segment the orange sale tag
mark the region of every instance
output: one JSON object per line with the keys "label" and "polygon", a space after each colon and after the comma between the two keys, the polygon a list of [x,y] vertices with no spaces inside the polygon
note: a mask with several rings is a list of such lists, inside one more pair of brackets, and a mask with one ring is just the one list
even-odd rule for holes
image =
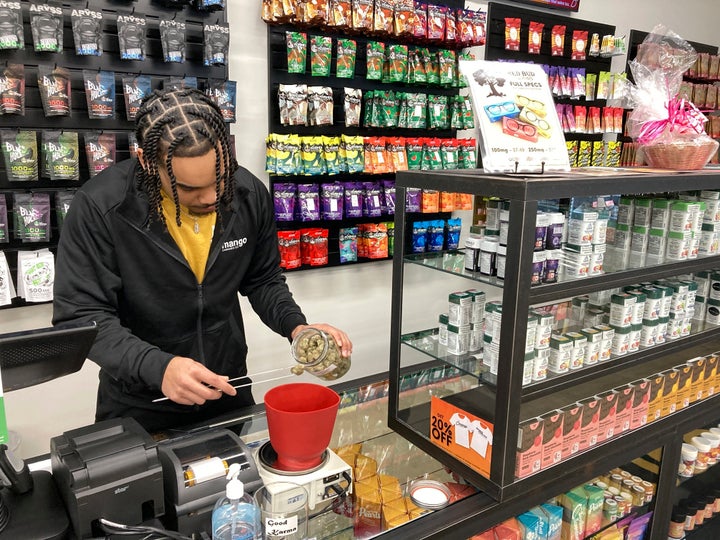
{"label": "orange sale tag", "polygon": [[431,410],[430,440],[437,445],[462,460],[489,479],[492,450],[493,424],[485,420],[464,411],[436,397],[432,397]]}

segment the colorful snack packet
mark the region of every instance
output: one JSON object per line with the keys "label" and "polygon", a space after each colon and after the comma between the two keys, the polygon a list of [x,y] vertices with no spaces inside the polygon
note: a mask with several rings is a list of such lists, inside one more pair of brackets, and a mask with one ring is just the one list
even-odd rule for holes
{"label": "colorful snack packet", "polygon": [[353,0],[352,5],[352,29],[358,31],[371,31],[373,27],[374,17],[374,0]]}
{"label": "colorful snack packet", "polygon": [[551,38],[551,56],[564,56],[565,37],[566,25],[554,25],[552,29]]}
{"label": "colorful snack packet", "polygon": [[361,107],[362,97],[362,90],[360,89],[344,87],[344,107],[343,105],[345,120],[345,126],[349,127],[352,126],[359,126],[360,124]]}
{"label": "colorful snack packet", "polygon": [[228,60],[228,55],[230,36],[230,29],[228,23],[219,23],[215,24],[205,24],[203,28],[203,40],[204,66],[222,65],[226,65]]}
{"label": "colorful snack packet", "polygon": [[7,177],[10,182],[27,181],[38,181],[38,159],[37,136],[35,131],[26,131],[4,130],[0,134],[0,139],[4,158]]}
{"label": "colorful snack packet", "polygon": [[25,85],[24,64],[14,64],[10,63],[0,71],[0,114],[8,114],[25,115]]}
{"label": "colorful snack packet", "polygon": [[44,113],[46,117],[57,116],[71,116],[71,85],[69,73],[66,68],[40,65],[38,68],[38,87],[40,92]]}
{"label": "colorful snack packet", "polygon": [[63,12],[62,7],[47,4],[31,3],[29,7],[31,30],[33,38],[35,52],[45,52],[62,53],[63,47]]}
{"label": "colorful snack packet", "polygon": [[181,21],[161,19],[159,24],[164,61],[170,63],[185,63],[185,49],[186,23]]}
{"label": "colorful snack packet", "polygon": [[146,53],[146,18],[128,14],[124,14],[117,17],[118,36],[120,51],[120,58],[124,60],[144,60]]}
{"label": "colorful snack packet", "polygon": [[88,132],[84,134],[85,147],[89,174],[92,178],[116,162],[116,136],[114,133],[94,132]]}
{"label": "colorful snack packet", "polygon": [[588,30],[574,30],[573,32],[571,54],[571,59],[576,60],[582,61],[586,59],[586,50],[587,46]]}
{"label": "colorful snack packet", "polygon": [[387,47],[388,82],[404,82],[407,80],[408,70],[408,47],[405,45],[394,44]]}
{"label": "colorful snack packet", "polygon": [[45,176],[50,178],[50,180],[69,180],[76,181],[80,179],[79,162],[79,151],[78,136],[77,132],[62,131],[56,130],[44,130],[42,133],[42,141],[41,146],[43,155],[41,163],[44,164],[44,173],[40,176]]}
{"label": "colorful snack packet", "polygon": [[123,92],[126,112],[126,117],[128,121],[134,121],[141,103],[152,91],[151,77],[146,75],[130,76],[122,77]]}
{"label": "colorful snack packet", "polygon": [[544,23],[532,21],[529,23],[528,40],[528,54],[540,54],[540,52],[542,41],[542,35],[544,27]]}
{"label": "colorful snack packet", "polygon": [[337,78],[353,78],[355,74],[355,67],[357,51],[357,45],[355,40],[349,39],[338,39],[336,46],[336,69],[335,73]]}
{"label": "colorful snack packet", "polygon": [[433,41],[442,41],[445,37],[446,29],[447,7],[433,4],[428,4],[427,9],[427,39]]}
{"label": "colorful snack packet", "polygon": [[76,54],[79,56],[101,56],[103,51],[102,44],[102,11],[89,9],[79,9],[73,8],[71,12],[71,22],[73,33]]}
{"label": "colorful snack packet", "polygon": [[307,47],[307,34],[303,32],[288,31],[286,34],[286,41],[287,59],[288,73],[295,73],[304,74],[306,71]]}
{"label": "colorful snack packet", "polygon": [[371,41],[367,43],[366,50],[366,78],[369,80],[382,80],[385,51],[385,44],[381,42]]}
{"label": "colorful snack packet", "polygon": [[89,118],[94,119],[111,119],[115,117],[115,73],[110,71],[105,71],[83,70],[83,74],[85,90],[87,101],[87,106]]}
{"label": "colorful snack packet", "polygon": [[312,36],[310,48],[311,76],[322,76],[326,77],[330,75],[331,70],[332,48],[332,38],[323,36]]}
{"label": "colorful snack packet", "polygon": [[328,26],[343,29],[349,29],[352,25],[352,0],[330,0],[330,10],[328,16]]}
{"label": "colorful snack packet", "polygon": [[505,18],[505,50],[515,51],[519,51],[520,47],[520,38],[521,18],[509,18]]}
{"label": "colorful snack packet", "polygon": [[18,2],[3,2],[0,5],[0,18],[3,22],[4,26],[3,32],[0,36],[0,49],[23,49],[25,45],[23,16],[22,5]]}

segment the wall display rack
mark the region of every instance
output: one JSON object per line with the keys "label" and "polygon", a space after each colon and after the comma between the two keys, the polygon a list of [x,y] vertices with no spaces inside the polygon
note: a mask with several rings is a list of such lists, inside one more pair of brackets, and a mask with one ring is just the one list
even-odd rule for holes
{"label": "wall display rack", "polygon": [[[25,115],[0,115],[0,130],[35,130],[38,134],[38,147],[42,130],[60,130],[78,133],[80,181],[40,179],[32,182],[10,182],[5,167],[4,160],[0,160],[0,192],[6,195],[10,228],[9,242],[0,244],[0,249],[5,253],[13,280],[16,276],[17,251],[47,248],[54,252],[60,234],[53,197],[56,192],[77,189],[89,176],[83,135],[92,131],[114,134],[116,138],[116,162],[130,158],[128,136],[134,129],[133,121],[127,121],[121,77],[141,75],[150,77],[152,89],[162,88],[165,80],[171,77],[177,78],[196,77],[199,90],[204,90],[210,80],[228,80],[228,65],[204,65],[204,25],[226,23],[226,11],[201,11],[191,6],[170,8],[155,0],[136,0],[125,2],[110,0],[98,0],[91,3],[63,2],[63,44],[63,53],[34,52],[31,26],[30,1],[19,1],[23,13],[25,45],[23,49],[0,50],[0,66],[23,63],[25,80]],[[13,193],[49,193],[51,201],[51,229],[49,242],[24,242],[14,239],[12,225],[14,221]],[[38,66],[47,66],[67,69],[71,82],[71,116],[45,117],[38,86]],[[83,70],[109,71],[115,73],[115,119],[89,119],[83,77]],[[102,12],[102,56],[80,56],[76,54],[71,23],[71,10],[87,8]],[[146,24],[146,48],[144,60],[121,60],[117,22],[118,16],[122,14],[145,18]],[[165,62],[160,37],[159,24],[162,19],[186,22],[185,62]],[[21,306],[27,303],[21,298],[16,296],[9,308]]]}
{"label": "wall display rack", "polygon": [[[608,175],[600,171],[537,176],[484,174],[478,171],[402,172],[396,177],[399,201],[407,187],[432,187],[485,196],[496,196],[510,201],[509,237],[517,241],[508,242],[505,280],[500,280],[438,264],[438,257],[421,259],[396,248],[393,266],[389,404],[388,423],[390,427],[481,490],[478,494],[442,511],[442,524],[429,518],[402,527],[404,533],[426,538],[466,538],[542,502],[583,481],[662,446],[658,491],[649,539],[666,538],[679,459],[680,442],[688,427],[717,423],[719,398],[717,392],[680,410],[573,455],[559,464],[516,480],[516,452],[520,422],[569,403],[674,367],[692,358],[720,351],[720,326],[709,324],[690,338],[679,339],[568,373],[536,386],[522,387],[528,308],[576,296],[709,269],[720,264],[720,256],[715,255],[680,261],[669,261],[656,265],[530,287],[537,201],[597,195],[601,193],[674,193],[680,174],[684,190],[719,189],[720,175],[716,170],[664,173],[627,169]],[[494,386],[479,378],[476,388],[443,397],[443,401],[493,424],[492,458],[487,474],[434,443],[431,436],[431,403],[405,400],[399,383],[402,370],[429,357],[463,369],[461,358],[419,349],[414,343],[417,298],[407,287],[429,272],[440,272],[448,284],[447,292],[477,288],[502,300],[498,375]],[[421,298],[431,330],[438,326],[432,298]],[[407,217],[399,204],[395,224],[397,237],[407,234]],[[466,372],[478,377],[477,369]]]}
{"label": "wall display rack", "polygon": [[[343,135],[360,136],[425,137],[454,138],[457,131],[448,129],[433,130],[366,127],[361,121],[361,126],[346,126],[343,105],[343,87],[359,88],[364,93],[374,90],[389,90],[397,92],[417,92],[447,96],[456,96],[459,92],[457,87],[384,82],[366,79],[366,47],[369,42],[378,41],[388,44],[414,45],[406,40],[391,36],[368,35],[326,27],[310,27],[291,24],[267,24],[268,94],[268,133],[279,134],[297,134],[301,136],[338,136]],[[333,125],[315,126],[288,126],[281,123],[278,93],[280,85],[318,85],[331,87],[333,95]],[[388,223],[393,221],[393,214],[384,214],[378,217],[347,218],[331,220],[302,221],[298,219],[287,221],[276,220],[278,231],[297,230],[311,228],[322,228],[328,231],[328,257],[327,264],[316,266],[303,265],[286,271],[310,270],[314,268],[351,265],[391,259],[391,255],[380,259],[358,257],[356,261],[342,263],[339,250],[340,230],[366,223]],[[334,175],[269,175],[271,192],[277,183],[299,184],[303,183],[362,182],[394,179],[394,174],[339,173]],[[310,41],[313,36],[329,37],[333,39],[331,72],[328,77],[312,76],[310,66]],[[286,32],[305,32],[308,40],[307,68],[304,73],[288,73]],[[340,78],[336,76],[336,41],[343,38],[351,39],[356,42],[355,74],[353,78]],[[416,213],[415,220],[447,220],[450,216],[449,212]],[[444,0],[434,3],[456,9],[464,7],[462,0]],[[432,53],[444,48],[440,44],[423,43]],[[366,109],[363,102],[361,117]]]}

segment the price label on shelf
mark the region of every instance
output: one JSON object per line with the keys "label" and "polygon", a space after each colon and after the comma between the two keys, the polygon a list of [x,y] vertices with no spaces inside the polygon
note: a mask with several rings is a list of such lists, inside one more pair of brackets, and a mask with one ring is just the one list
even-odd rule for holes
{"label": "price label on shelf", "polygon": [[492,450],[493,430],[493,424],[458,408],[439,398],[433,397],[431,403],[430,440],[444,450],[465,462],[489,479]]}

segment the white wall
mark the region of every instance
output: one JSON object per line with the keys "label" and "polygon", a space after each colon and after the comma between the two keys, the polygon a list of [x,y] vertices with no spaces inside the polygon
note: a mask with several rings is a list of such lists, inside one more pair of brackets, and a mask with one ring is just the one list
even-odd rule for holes
{"label": "white wall", "polygon": [[[347,330],[354,342],[353,364],[347,380],[387,370],[389,345],[391,263],[382,262],[349,267],[330,268],[290,273],[287,278],[297,300],[312,322],[328,322]],[[268,179],[264,173],[264,140],[267,134],[267,101],[266,28],[259,16],[260,0],[228,0],[228,11],[231,27],[230,79],[238,81],[238,121],[233,127],[239,161],[262,179]],[[49,452],[49,438],[70,429],[92,423],[98,369],[88,361],[81,372],[35,387],[10,393],[5,396],[8,425],[21,436],[20,456],[27,457]],[[720,43],[715,26],[720,17],[720,4],[715,0],[636,0],[581,0],[581,10],[574,17],[616,25],[619,36],[633,28],[648,31],[662,22],[688,40],[716,45]],[[280,371],[257,378],[262,379],[284,374],[291,362],[287,342],[264,327],[244,302],[246,326],[250,348],[249,362],[251,374],[276,369]],[[23,329],[49,326],[51,315],[50,305],[0,311],[0,333]],[[266,385],[256,384],[256,399],[262,399]]]}

